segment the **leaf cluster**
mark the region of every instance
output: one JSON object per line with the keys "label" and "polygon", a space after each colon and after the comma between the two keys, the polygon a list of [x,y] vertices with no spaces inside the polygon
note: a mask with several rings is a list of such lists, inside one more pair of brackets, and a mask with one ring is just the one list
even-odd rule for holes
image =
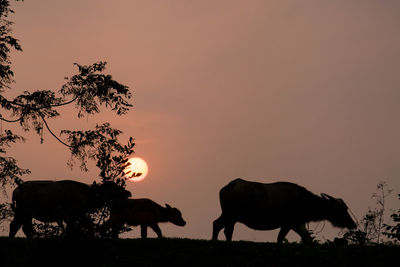
{"label": "leaf cluster", "polygon": [[123,145],[117,140],[122,131],[112,128],[108,122],[101,125],[96,125],[95,130],[81,131],[62,130],[61,134],[65,135],[71,151],[71,158],[68,164],[72,167],[75,158],[79,160],[81,169],[85,171],[87,170],[87,161],[91,159],[96,161],[96,165],[100,170],[100,176],[103,181],[114,181],[118,184],[124,181],[123,175],[124,175],[123,171],[127,164],[128,157],[135,152],[133,148],[135,144],[133,138],[131,137],[126,145]]}
{"label": "leaf cluster", "polygon": [[12,119],[6,119],[0,113],[0,119],[7,122],[18,122],[26,132],[34,128],[36,133],[42,135],[45,126],[49,131],[58,141],[62,142],[51,130],[46,119],[57,118],[60,114],[57,110],[58,107],[68,105],[74,103],[78,111],[78,119],[90,114],[99,113],[102,105],[114,111],[118,115],[122,115],[126,113],[132,105],[127,101],[132,97],[128,87],[112,79],[111,75],[101,73],[105,70],[106,62],[99,62],[87,66],[75,64],[78,68],[79,73],[67,79],[67,82],[60,88],[58,96],[53,90],[39,90],[32,92],[27,91],[11,100],[9,100],[0,94],[0,106],[5,110],[10,111]]}
{"label": "leaf cluster", "polygon": [[[384,226],[386,231],[384,234],[391,239],[398,241],[400,241],[400,209],[399,209],[391,215],[391,219],[393,220],[394,224],[390,225],[391,224],[385,224]],[[398,196],[400,200],[400,193]]]}
{"label": "leaf cluster", "polygon": [[1,223],[6,220],[9,220],[13,215],[14,214],[12,209],[11,207],[11,203],[0,203],[0,223]]}
{"label": "leaf cluster", "polygon": [[13,49],[20,51],[22,51],[22,47],[20,45],[18,40],[10,35],[12,30],[11,25],[12,27],[12,22],[7,19],[8,15],[14,11],[10,7],[10,0],[0,0],[0,92],[2,92],[4,88],[8,88],[10,83],[13,81],[12,77],[14,74],[11,68],[11,61],[9,56],[9,52]]}
{"label": "leaf cluster", "polygon": [[35,238],[42,238],[51,239],[65,237],[65,228],[62,226],[52,223],[33,222],[32,227],[32,237]]}
{"label": "leaf cluster", "polygon": [[125,114],[132,105],[126,100],[131,98],[131,94],[128,87],[112,79],[112,75],[106,75],[102,74],[106,66],[106,62],[98,62],[88,66],[75,63],[80,73],[70,78],[65,78],[69,81],[64,85],[63,85],[60,91],[63,96],[71,96],[76,102],[76,108],[79,110],[78,117],[82,117],[86,114],[90,114],[99,113],[99,105],[104,105],[114,111],[119,115]]}
{"label": "leaf cluster", "polygon": [[17,164],[16,158],[1,156],[6,153],[5,147],[9,145],[18,141],[24,141],[23,137],[13,134],[11,130],[7,130],[2,134],[0,136],[0,184],[4,187],[8,183],[13,184],[17,184],[21,181],[20,176],[31,173],[28,169],[24,169],[20,168]]}

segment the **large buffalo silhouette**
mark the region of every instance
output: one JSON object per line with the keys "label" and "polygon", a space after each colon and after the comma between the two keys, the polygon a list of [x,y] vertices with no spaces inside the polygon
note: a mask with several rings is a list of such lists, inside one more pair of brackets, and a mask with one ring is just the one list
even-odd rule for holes
{"label": "large buffalo silhouette", "polygon": [[326,194],[321,194],[321,197],[314,194],[297,184],[286,182],[267,183],[251,182],[239,178],[232,181],[220,190],[220,202],[222,211],[222,215],[214,221],[212,239],[217,240],[219,232],[224,228],[225,237],[227,241],[231,241],[235,223],[239,222],[244,224],[250,228],[257,230],[270,230],[280,228],[277,240],[281,244],[290,229],[299,234],[304,242],[309,242],[311,237],[305,226],[306,222],[327,220],[337,227],[354,229],[356,224],[348,213],[348,208],[342,199],[335,198]]}
{"label": "large buffalo silhouette", "polygon": [[14,213],[13,221],[10,224],[10,229],[9,236],[13,238],[21,227],[24,233],[28,238],[32,236],[32,218],[36,219],[42,222],[56,222],[58,223],[65,222],[67,226],[67,231],[72,228],[74,224],[88,213],[104,205],[106,202],[116,198],[128,198],[132,194],[113,182],[106,182],[102,184],[96,184],[90,185],[75,181],[70,180],[52,181],[46,180],[44,181],[29,181],[21,183],[13,192],[12,197],[12,205]]}

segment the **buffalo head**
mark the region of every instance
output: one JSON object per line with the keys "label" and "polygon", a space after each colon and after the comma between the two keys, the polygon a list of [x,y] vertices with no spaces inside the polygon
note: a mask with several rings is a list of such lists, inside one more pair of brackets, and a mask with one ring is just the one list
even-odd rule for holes
{"label": "buffalo head", "polygon": [[182,216],[181,212],[176,208],[172,208],[170,205],[166,204],[166,208],[169,220],[171,222],[176,225],[181,226],[187,225],[186,224],[186,223]]}
{"label": "buffalo head", "polygon": [[331,196],[324,193],[321,194],[321,197],[327,201],[326,211],[327,215],[327,218],[334,226],[342,228],[354,229],[358,226],[357,225],[351,217],[349,213],[348,212],[348,208],[344,201],[341,199],[335,198]]}

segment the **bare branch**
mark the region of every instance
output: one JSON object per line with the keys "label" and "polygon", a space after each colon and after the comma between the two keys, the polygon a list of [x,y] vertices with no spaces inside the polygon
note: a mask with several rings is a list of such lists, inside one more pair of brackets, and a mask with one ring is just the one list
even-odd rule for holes
{"label": "bare branch", "polygon": [[17,122],[22,120],[22,117],[18,118],[20,119],[10,120],[3,118],[3,117],[0,113],[0,120],[11,123]]}
{"label": "bare branch", "polygon": [[70,148],[72,148],[74,147],[67,144],[64,142],[53,133],[44,117],[40,112],[38,112],[42,119],[47,129],[54,138],[64,145]]}

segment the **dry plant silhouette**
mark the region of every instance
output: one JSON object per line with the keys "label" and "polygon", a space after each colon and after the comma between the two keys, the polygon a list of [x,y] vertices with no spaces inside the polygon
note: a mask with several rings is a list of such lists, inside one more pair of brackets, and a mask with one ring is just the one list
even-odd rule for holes
{"label": "dry plant silhouette", "polygon": [[[400,209],[399,209],[391,214],[391,218],[393,222],[391,223],[384,224],[384,228],[385,230],[384,235],[385,235],[392,240],[395,240],[395,242],[400,242]],[[400,201],[400,194],[398,194],[398,197]]]}
{"label": "dry plant silhouette", "polygon": [[[334,242],[364,246],[382,244],[386,243],[389,244],[397,239],[396,236],[396,230],[399,226],[389,224],[385,217],[387,210],[387,199],[391,194],[393,190],[389,188],[386,182],[383,181],[378,183],[376,188],[376,192],[372,194],[371,198],[375,200],[375,207],[369,207],[366,213],[358,223],[357,229],[345,231],[342,238],[336,238]],[[391,217],[394,222],[398,219],[397,214],[393,213]]]}

